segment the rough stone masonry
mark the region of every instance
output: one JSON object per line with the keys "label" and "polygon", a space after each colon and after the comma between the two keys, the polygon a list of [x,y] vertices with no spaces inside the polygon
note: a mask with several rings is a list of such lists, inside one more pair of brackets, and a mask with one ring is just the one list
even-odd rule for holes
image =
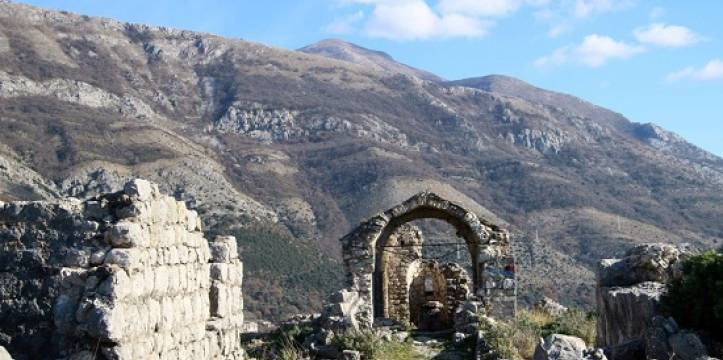
{"label": "rough stone masonry", "polygon": [[143,180],[134,180],[126,184],[123,191],[104,195],[82,202],[70,199],[56,203],[40,202],[0,203],[0,346],[5,346],[15,359],[53,358],[60,359],[181,359],[242,359],[239,337],[243,323],[242,264],[238,257],[236,241],[233,237],[219,237],[210,242],[204,238],[198,213],[186,208],[185,204],[160,193],[157,186]]}

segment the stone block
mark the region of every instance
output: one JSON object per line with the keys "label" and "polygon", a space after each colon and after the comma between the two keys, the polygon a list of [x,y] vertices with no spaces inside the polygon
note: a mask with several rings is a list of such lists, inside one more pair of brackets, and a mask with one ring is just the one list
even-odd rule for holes
{"label": "stone block", "polygon": [[90,262],[91,250],[71,248],[67,250],[63,260],[64,265],[70,267],[81,267],[85,268],[89,266]]}
{"label": "stone block", "polygon": [[197,226],[198,219],[198,215],[196,211],[192,210],[188,210],[186,213],[187,217],[185,223],[188,231],[195,231]]}
{"label": "stone block", "polygon": [[217,236],[214,241],[209,244],[209,248],[211,255],[211,262],[223,262],[227,263],[239,258],[238,257],[238,253],[237,244],[235,237],[231,236]]}
{"label": "stone block", "polygon": [[210,310],[211,316],[221,317],[225,317],[229,315],[229,294],[228,287],[218,281],[214,281],[211,286],[210,293]]}
{"label": "stone block", "polygon": [[229,283],[229,265],[225,263],[211,263],[210,266],[210,276],[212,280],[216,280],[225,283]]}
{"label": "stone block", "polygon": [[122,268],[129,269],[135,269],[140,268],[144,266],[143,259],[143,252],[138,249],[133,248],[131,249],[114,248],[108,252],[105,258],[104,263],[108,265],[116,265]]}
{"label": "stone block", "polygon": [[147,230],[140,223],[134,222],[123,221],[112,226],[106,233],[106,239],[113,247],[120,248],[143,247],[149,245],[150,239],[150,235]]}
{"label": "stone block", "polygon": [[622,287],[598,288],[597,295],[597,308],[599,315],[597,327],[598,327],[597,342],[598,346],[613,346],[630,342],[641,338],[649,326],[652,318],[656,315],[659,308],[659,299],[665,288],[663,284],[652,282],[645,282],[634,286]]}
{"label": "stone block", "polygon": [[153,187],[149,181],[141,179],[133,179],[124,185],[124,193],[134,199],[141,201],[146,201],[152,198],[153,192]]}

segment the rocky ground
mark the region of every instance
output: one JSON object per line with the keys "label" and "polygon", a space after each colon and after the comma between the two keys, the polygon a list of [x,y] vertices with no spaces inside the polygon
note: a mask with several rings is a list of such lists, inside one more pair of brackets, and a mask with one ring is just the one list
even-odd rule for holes
{"label": "rocky ground", "polygon": [[[421,190],[432,190],[460,201],[484,216],[496,217],[514,231],[523,300],[531,302],[543,295],[589,307],[593,304],[594,266],[599,258],[621,253],[630,245],[647,241],[689,242],[698,247],[719,246],[723,233],[719,220],[723,214],[723,160],[654,125],[634,123],[616,113],[567,95],[554,93],[508,77],[494,76],[450,82],[398,63],[389,56],[338,41],[327,41],[296,51],[202,33],[133,24],[0,2],[0,159],[0,201],[50,198],[66,194],[82,198],[116,188],[132,176],[150,179],[203,215],[208,235],[235,233],[249,278],[245,285],[249,315],[277,320],[291,313],[315,311],[340,281],[339,238],[364,219]],[[423,229],[430,238],[450,238],[445,228],[432,225]]]}

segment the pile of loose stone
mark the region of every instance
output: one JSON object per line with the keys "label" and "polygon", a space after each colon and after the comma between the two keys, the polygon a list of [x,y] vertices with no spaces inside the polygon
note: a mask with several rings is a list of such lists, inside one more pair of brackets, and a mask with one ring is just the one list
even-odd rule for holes
{"label": "pile of loose stone", "polygon": [[209,243],[201,231],[201,221],[196,212],[186,208],[185,204],[160,193],[157,186],[143,180],[132,180],[121,192],[105,195],[83,202],[69,200],[58,203],[24,202],[0,204],[0,290],[2,294],[0,322],[0,341],[16,359],[44,357],[69,358],[148,359],[238,359],[244,358],[239,339],[243,322],[242,265],[238,257],[236,240],[232,237],[219,237]]}

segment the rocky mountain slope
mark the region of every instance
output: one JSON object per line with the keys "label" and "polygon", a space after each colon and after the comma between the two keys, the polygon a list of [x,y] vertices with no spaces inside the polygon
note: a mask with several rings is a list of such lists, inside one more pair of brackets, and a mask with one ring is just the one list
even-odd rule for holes
{"label": "rocky mountain slope", "polygon": [[[340,280],[338,239],[361,220],[421,190],[433,190],[504,222],[513,230],[520,270],[521,294],[527,300],[544,293],[565,303],[590,304],[594,282],[591,268],[597,259],[612,256],[634,243],[657,241],[712,247],[723,239],[723,160],[654,125],[633,124],[620,115],[570,96],[538,89],[519,80],[497,76],[449,83],[394,62],[387,56],[338,41],[326,42],[295,51],[189,31],[138,25],[0,2],[0,197],[2,201],[72,195],[80,198],[116,188],[130,177],[146,177],[202,213],[208,234],[233,233],[238,237],[246,268],[247,308],[256,315],[274,319],[289,313],[312,310]],[[448,237],[448,227],[433,223],[426,226],[431,237]]]}
{"label": "rocky mountain slope", "polygon": [[379,51],[369,49],[337,39],[327,39],[298,49],[298,51],[310,54],[314,54],[351,63],[379,72],[388,72],[394,74],[403,74],[425,80],[440,82],[444,80],[438,76],[423,70],[417,69],[395,61],[389,54]]}

